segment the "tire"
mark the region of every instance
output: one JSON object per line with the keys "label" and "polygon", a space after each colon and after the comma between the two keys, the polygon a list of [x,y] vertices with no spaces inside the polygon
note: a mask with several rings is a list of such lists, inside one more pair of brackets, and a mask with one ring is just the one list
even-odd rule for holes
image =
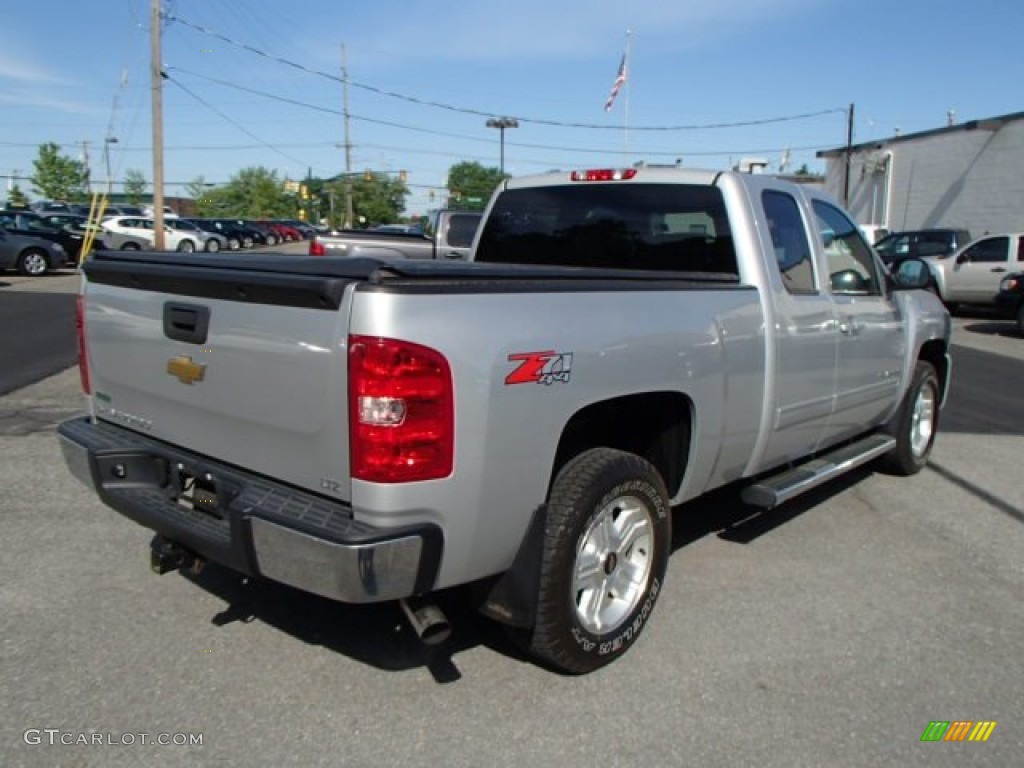
{"label": "tire", "polygon": [[623,655],[639,637],[662,589],[671,543],[671,513],[663,480],[651,464],[637,455],[607,448],[595,448],[578,455],[559,471],[548,500],[535,625],[529,650],[538,660],[565,673],[582,674],[598,669]]}
{"label": "tire", "polygon": [[38,248],[28,248],[19,255],[17,263],[17,268],[20,273],[27,276],[38,277],[46,275],[50,269],[50,265],[46,252]]}
{"label": "tire", "polygon": [[267,246],[273,246],[277,244],[278,240],[276,236],[272,234],[268,234],[265,240]]}
{"label": "tire", "polygon": [[120,250],[125,251],[139,251],[140,247],[138,244],[129,242],[122,245]]}
{"label": "tire", "polygon": [[240,241],[236,238],[229,238],[227,241],[230,250],[239,250],[241,246]]}
{"label": "tire", "polygon": [[242,242],[243,247],[248,249],[253,247],[254,243],[253,239],[250,237],[246,237]]}
{"label": "tire", "polygon": [[212,238],[207,240],[205,244],[205,252],[217,253],[220,249],[220,245],[218,241]]}
{"label": "tire", "polygon": [[181,242],[177,248],[177,252],[191,253],[195,251],[195,244],[191,239],[186,239]]}
{"label": "tire", "polygon": [[916,474],[926,465],[933,446],[938,424],[940,397],[939,378],[931,363],[917,361],[911,384],[899,408],[887,424],[882,428],[882,432],[895,438],[896,446],[879,461],[883,469],[893,474],[905,476]]}

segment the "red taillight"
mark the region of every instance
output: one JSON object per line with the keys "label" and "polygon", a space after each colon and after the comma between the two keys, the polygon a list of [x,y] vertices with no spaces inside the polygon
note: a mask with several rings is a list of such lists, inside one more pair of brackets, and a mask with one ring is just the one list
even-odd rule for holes
{"label": "red taillight", "polygon": [[310,243],[308,252],[310,256],[326,256],[326,248],[318,239],[314,238]]}
{"label": "red taillight", "polygon": [[433,349],[408,342],[385,338],[350,336],[348,360],[351,476],[355,479],[384,483],[398,483],[442,478],[452,474],[454,453],[454,420],[453,387],[449,364],[443,355]]}
{"label": "red taillight", "polygon": [[636,169],[590,169],[586,170],[579,170],[571,172],[570,179],[573,181],[607,181],[628,180],[634,178],[636,174]]}
{"label": "red taillight", "polygon": [[91,381],[85,342],[85,297],[79,294],[76,298],[76,317],[75,321],[77,342],[78,360],[81,384],[84,393],[87,395],[91,394]]}

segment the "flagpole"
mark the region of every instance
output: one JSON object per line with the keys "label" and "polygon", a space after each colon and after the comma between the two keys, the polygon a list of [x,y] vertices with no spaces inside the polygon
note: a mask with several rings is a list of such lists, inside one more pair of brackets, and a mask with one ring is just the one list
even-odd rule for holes
{"label": "flagpole", "polygon": [[626,77],[625,88],[626,86],[624,117],[624,161],[628,166],[629,160],[629,129],[630,107],[630,100],[632,76],[631,63],[631,30],[626,29],[626,46],[625,51],[626,71]]}

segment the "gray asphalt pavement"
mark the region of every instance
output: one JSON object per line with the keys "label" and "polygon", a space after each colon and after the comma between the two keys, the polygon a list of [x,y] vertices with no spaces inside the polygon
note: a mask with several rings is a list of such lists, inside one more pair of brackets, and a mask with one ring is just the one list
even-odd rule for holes
{"label": "gray asphalt pavement", "polygon": [[[552,674],[522,659],[497,628],[465,610],[465,595],[454,590],[442,602],[457,625],[450,643],[431,656],[415,641],[395,606],[348,607],[210,567],[198,577],[148,572],[148,533],[104,507],[64,470],[52,426],[82,407],[74,369],[0,398],[0,606],[3,673],[0,679],[0,763],[4,766],[257,766],[325,765],[340,766],[1019,766],[1024,737],[1020,700],[1024,669],[1024,496],[1019,479],[1024,429],[1024,339],[970,328],[988,319],[957,319],[956,385],[930,467],[905,480],[864,470],[767,514],[751,516],[730,489],[675,511],[675,545],[665,591],[644,634],[628,655],[605,670],[579,679]],[[933,720],[992,720],[998,723],[987,743],[920,743],[922,733]],[[141,734],[202,734],[202,746],[142,746]],[[135,743],[60,745],[64,741],[122,741]]]}

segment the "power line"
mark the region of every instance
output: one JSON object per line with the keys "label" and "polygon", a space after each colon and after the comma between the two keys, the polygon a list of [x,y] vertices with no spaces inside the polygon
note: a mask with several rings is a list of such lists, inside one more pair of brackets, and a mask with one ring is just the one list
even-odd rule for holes
{"label": "power line", "polygon": [[[719,123],[664,126],[630,126],[631,131],[657,132],[703,130],[759,126],[808,119],[838,113],[847,114],[847,109],[842,107],[825,109],[801,114]],[[344,79],[330,73],[315,69],[282,57],[274,55],[200,25],[168,13],[165,17],[201,33],[264,58],[306,73],[316,75],[343,84]],[[380,95],[416,104],[457,113],[489,118],[494,116],[492,111],[483,111],[420,98],[380,88],[348,79],[348,85]],[[621,131],[621,126],[615,125],[567,122],[513,115],[518,122],[567,128]]]}
{"label": "power line", "polygon": [[[343,111],[245,86],[225,80],[178,67],[169,67],[168,69],[247,93],[333,115],[344,115]],[[349,113],[353,120],[411,131],[419,133],[482,143],[490,145],[493,141],[477,136],[439,131],[400,123],[361,116]],[[715,150],[699,152],[667,151],[652,151],[636,150],[636,154],[650,156],[677,157],[681,154],[692,156],[725,156],[729,155],[779,152],[783,151],[784,147],[775,148]],[[614,154],[621,150],[612,148],[547,145],[519,142],[507,142],[509,147],[596,154]],[[834,144],[801,147],[790,147],[791,151],[818,150],[828,148]]]}
{"label": "power line", "polygon": [[240,124],[215,107],[204,100],[175,78],[167,76],[167,79],[209,109],[226,121],[260,143],[265,147],[273,151],[291,161],[300,165],[307,165],[302,161],[284,152],[271,144],[267,143]]}

